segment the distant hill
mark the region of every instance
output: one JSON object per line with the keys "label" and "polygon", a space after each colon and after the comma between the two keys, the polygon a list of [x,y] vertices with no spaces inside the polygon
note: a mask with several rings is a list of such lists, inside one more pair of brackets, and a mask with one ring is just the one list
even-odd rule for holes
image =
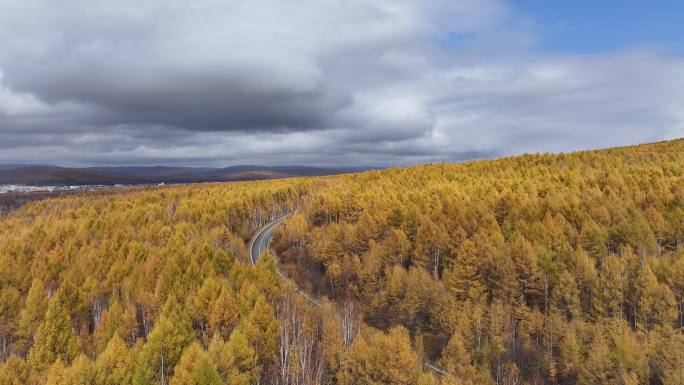
{"label": "distant hill", "polygon": [[165,183],[181,183],[270,179],[300,176],[319,176],[355,172],[364,170],[356,168],[324,168],[301,166],[278,166],[272,167],[264,166],[242,165],[219,168],[197,167],[171,167],[157,166],[147,167],[141,166],[72,168],[49,165],[0,165],[0,184],[45,185],[99,185]]}

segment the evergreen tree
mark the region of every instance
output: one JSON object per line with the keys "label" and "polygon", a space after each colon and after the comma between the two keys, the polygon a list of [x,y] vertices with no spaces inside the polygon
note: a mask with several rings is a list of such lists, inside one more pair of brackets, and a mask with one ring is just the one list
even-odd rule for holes
{"label": "evergreen tree", "polygon": [[7,385],[26,385],[32,383],[31,367],[26,361],[15,355],[11,355],[4,363],[0,364],[0,384]]}
{"label": "evergreen tree", "polygon": [[599,271],[599,297],[595,303],[596,313],[605,317],[621,317],[624,311],[624,298],[626,290],[625,273],[625,268],[619,256],[610,253],[605,259]]}
{"label": "evergreen tree", "polygon": [[109,341],[104,351],[99,354],[95,362],[96,374],[96,381],[97,385],[126,385],[131,384],[133,368],[133,356],[123,340],[122,340],[116,332]]}
{"label": "evergreen tree", "polygon": [[578,374],[583,362],[582,356],[583,348],[577,334],[576,328],[576,324],[571,324],[564,336],[560,344],[559,367],[561,378],[567,380],[567,382],[572,383],[576,382]]}
{"label": "evergreen tree", "polygon": [[170,385],[223,385],[216,368],[209,359],[208,355],[197,342],[194,342],[185,349],[174,371],[174,375],[170,382]]}
{"label": "evergreen tree", "polygon": [[396,385],[408,385],[417,380],[420,368],[420,363],[412,347],[407,331],[402,327],[394,327],[386,334],[379,331],[371,331],[367,342],[363,336],[358,336],[345,356],[344,368],[348,372],[340,374],[340,382],[344,384],[375,385],[385,384]]}
{"label": "evergreen tree", "polygon": [[673,325],[677,315],[675,299],[673,294],[669,287],[663,284],[659,283],[648,263],[641,270],[638,284],[639,300],[638,304],[639,308],[638,316],[641,323],[646,327],[651,328],[657,325]]}
{"label": "evergreen tree", "polygon": [[211,305],[211,309],[208,315],[208,319],[210,326],[214,333],[217,333],[226,339],[230,334],[237,322],[239,314],[239,304],[232,289],[227,285],[223,285],[218,296]]}
{"label": "evergreen tree", "polygon": [[66,369],[63,364],[61,360],[57,360],[49,367],[46,374],[45,385],[62,385],[67,381],[65,377],[66,375]]}
{"label": "evergreen tree", "polygon": [[122,322],[121,321],[123,316],[124,310],[118,298],[114,298],[107,309],[103,312],[100,322],[95,329],[94,333],[96,352],[101,352],[106,348],[108,343],[117,332]]}
{"label": "evergreen tree", "polygon": [[34,279],[27,295],[24,306],[20,313],[17,323],[17,329],[16,333],[19,339],[16,346],[17,350],[22,351],[26,351],[33,342],[36,330],[43,320],[48,306],[48,300],[45,287],[43,283],[40,279]]}
{"label": "evergreen tree", "polygon": [[259,374],[259,369],[257,365],[257,355],[244,332],[239,327],[233,331],[228,342],[224,344],[216,335],[209,346],[209,353],[226,383],[230,385],[247,385],[252,384]]}
{"label": "evergreen tree", "polygon": [[80,350],[80,344],[72,326],[69,315],[60,300],[59,294],[50,300],[44,320],[37,330],[35,337],[35,344],[29,353],[28,359],[31,365],[42,370],[46,368],[58,359],[68,364],[77,355]]}
{"label": "evergreen tree", "polygon": [[96,376],[96,371],[93,362],[83,354],[79,354],[74,361],[73,364],[64,371],[64,375],[62,379],[61,385],[88,385],[95,384]]}
{"label": "evergreen tree", "polygon": [[256,273],[256,278],[260,286],[267,294],[268,298],[273,298],[279,293],[281,280],[277,273],[277,263],[272,253],[267,250],[258,260],[255,271]]}
{"label": "evergreen tree", "polygon": [[210,318],[210,314],[212,310],[212,305],[221,292],[221,282],[217,279],[213,277],[205,279],[200,289],[192,298],[190,306],[190,313],[195,315],[195,320],[200,326],[204,340],[207,329],[209,326]]}
{"label": "evergreen tree", "polygon": [[476,248],[472,241],[466,239],[460,247],[457,253],[453,267],[444,277],[446,284],[457,299],[462,300],[467,300],[484,303],[485,299],[485,288],[480,279],[479,260]]}
{"label": "evergreen tree", "polygon": [[21,300],[21,295],[19,291],[13,287],[9,286],[0,289],[0,361],[4,360],[9,354],[9,345],[8,343],[12,336],[16,318],[20,310]]}
{"label": "evergreen tree", "polygon": [[582,369],[579,379],[579,383],[595,385],[606,384],[616,384],[617,374],[611,360],[611,356],[610,347],[607,339],[603,336],[596,336],[589,347],[588,351],[588,355]]}
{"label": "evergreen tree", "polygon": [[263,296],[259,296],[252,311],[245,321],[244,326],[245,333],[256,352],[260,363],[262,364],[270,362],[275,358],[279,334],[279,327],[277,321],[274,316],[272,307],[268,304]]}
{"label": "evergreen tree", "polygon": [[194,339],[194,335],[189,317],[175,299],[171,297],[165,304],[159,319],[149,335],[146,343],[138,355],[133,376],[133,385],[150,385],[158,383],[167,384],[173,373],[173,369],[178,362],[185,347]]}
{"label": "evergreen tree", "polygon": [[579,291],[575,282],[571,274],[567,271],[563,271],[559,276],[557,285],[554,289],[552,296],[552,300],[556,308],[558,309],[569,319],[577,318],[580,313],[580,308]]}
{"label": "evergreen tree", "polygon": [[677,323],[677,327],[684,327],[684,254],[680,254],[678,258],[675,261],[672,266],[672,287],[675,297],[677,304],[678,314]]}
{"label": "evergreen tree", "polygon": [[[399,326],[389,330],[386,339],[386,350],[379,352],[383,358],[387,357],[381,369],[384,373],[384,377],[387,384],[408,385],[414,382],[420,369],[420,364],[413,348],[411,342],[408,332],[405,328]],[[382,349],[383,345],[375,347]]]}
{"label": "evergreen tree", "polygon": [[466,349],[463,338],[460,334],[456,333],[449,340],[441,355],[441,363],[447,372],[455,376],[460,379],[472,378],[475,369],[472,366],[470,355]]}

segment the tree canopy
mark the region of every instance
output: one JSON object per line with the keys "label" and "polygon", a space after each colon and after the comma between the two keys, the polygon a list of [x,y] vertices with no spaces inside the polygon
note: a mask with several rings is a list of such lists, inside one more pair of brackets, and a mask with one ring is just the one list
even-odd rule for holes
{"label": "tree canopy", "polygon": [[[289,385],[330,384],[684,384],[684,140],[649,145],[565,154],[540,154],[458,164],[433,164],[335,176],[251,182],[188,185],[87,193],[33,202],[0,219],[0,383],[13,385],[218,384],[244,385],[260,383]],[[292,213],[274,234],[271,250],[253,267],[247,251],[250,238],[258,228],[288,212]],[[317,298],[321,306],[312,306],[298,293],[299,287]],[[279,270],[300,286],[279,278]]]}

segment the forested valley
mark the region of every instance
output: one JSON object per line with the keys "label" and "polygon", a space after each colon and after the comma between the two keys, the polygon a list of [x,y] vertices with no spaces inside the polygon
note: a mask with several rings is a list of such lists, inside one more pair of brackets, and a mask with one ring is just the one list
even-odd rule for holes
{"label": "forested valley", "polygon": [[[92,195],[77,195],[30,203],[0,220],[0,385],[217,384],[349,385],[526,384],[684,384],[684,140],[647,145],[563,154],[530,155],[460,164],[434,164],[338,176],[166,187]],[[276,256],[265,253],[253,267],[248,252],[248,241],[261,226],[289,212],[271,243]],[[280,278],[278,269],[319,300],[320,306],[311,305],[292,283]]]}

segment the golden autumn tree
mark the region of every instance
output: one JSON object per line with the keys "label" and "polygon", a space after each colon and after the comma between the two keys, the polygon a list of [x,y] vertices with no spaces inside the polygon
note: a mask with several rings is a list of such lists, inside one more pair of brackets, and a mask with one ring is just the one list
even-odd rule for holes
{"label": "golden autumn tree", "polygon": [[168,385],[221,385],[223,384],[216,368],[209,358],[207,354],[196,341],[185,349],[175,369],[174,375]]}
{"label": "golden autumn tree", "polygon": [[184,310],[172,296],[165,304],[160,317],[150,334],[146,343],[138,355],[133,376],[133,385],[146,385],[161,381],[163,383],[167,382],[172,375],[175,366],[178,362],[185,347],[193,340],[194,336],[190,320]]}
{"label": "golden autumn tree", "polygon": [[244,322],[244,331],[250,343],[256,352],[259,362],[263,364],[272,361],[275,357],[279,333],[279,327],[276,319],[273,313],[273,308],[268,304],[263,296],[259,296],[252,310]]}
{"label": "golden autumn tree", "polygon": [[80,344],[74,330],[68,313],[57,295],[50,300],[44,320],[38,328],[35,335],[35,344],[29,353],[28,360],[35,367],[44,369],[57,360],[67,363],[70,363],[80,351]]}

